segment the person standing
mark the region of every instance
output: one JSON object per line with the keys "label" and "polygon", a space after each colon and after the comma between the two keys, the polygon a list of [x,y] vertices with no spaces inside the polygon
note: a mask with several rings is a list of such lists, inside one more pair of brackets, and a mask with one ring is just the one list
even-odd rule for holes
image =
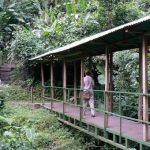
{"label": "person standing", "polygon": [[94,81],[92,77],[91,78],[91,73],[88,71],[86,71],[84,79],[84,90],[83,88],[84,92],[90,92],[90,96],[89,100],[87,100],[83,99],[83,115],[85,115],[87,105],[88,101],[90,106],[91,112],[91,117],[95,117],[94,101],[94,91],[93,93]]}

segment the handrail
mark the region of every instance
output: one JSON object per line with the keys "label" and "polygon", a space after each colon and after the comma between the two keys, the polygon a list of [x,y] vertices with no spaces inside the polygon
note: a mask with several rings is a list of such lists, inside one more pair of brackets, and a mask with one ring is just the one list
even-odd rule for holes
{"label": "handrail", "polygon": [[[137,106],[123,105],[122,104],[123,97],[126,97],[130,95],[132,96],[132,95],[137,97],[140,96],[146,96],[150,97],[150,94],[148,93],[140,93],[132,92],[114,91],[113,91],[95,90],[93,90],[94,92],[95,97],[97,96],[98,99],[94,101],[99,103],[96,105],[100,108],[96,108],[94,109],[99,111],[97,112],[101,112],[104,113],[104,133],[106,137],[107,135],[107,120],[110,115],[111,115],[115,116],[119,118],[119,134],[120,136],[119,141],[121,144],[122,130],[122,119],[126,119],[140,123],[150,125],[150,122],[138,119],[131,117],[126,116],[122,113],[126,112],[121,109],[124,107],[128,107],[130,111],[132,107],[133,108],[135,109],[132,111],[136,111],[138,110]],[[43,96],[43,99],[46,99],[51,101],[51,110],[52,108],[53,101],[63,102],[63,117],[65,117],[65,108],[66,104],[71,105],[78,107],[79,107],[79,120],[81,125],[81,123],[83,118],[82,115],[83,107],[81,103],[72,103],[70,101],[70,96],[74,96],[74,91],[75,91],[80,95],[80,92],[84,89],[78,88],[69,88],[59,87],[53,86],[55,87],[49,86],[42,86],[43,89],[49,89],[59,93],[57,99],[55,96],[52,98]],[[115,106],[117,111],[120,112],[118,113],[120,114],[111,112],[108,110],[106,110],[106,94],[108,97],[109,93],[113,93],[116,98],[118,104]],[[68,92],[66,99],[63,98],[63,93],[64,89],[67,93]],[[101,105],[102,106],[102,110],[99,106],[97,105]],[[81,97],[80,96],[77,98],[81,99]],[[81,100],[79,101],[81,102]],[[60,90],[62,91],[59,91]]]}
{"label": "handrail", "polygon": [[[131,92],[117,91],[112,91],[98,90],[92,90],[95,92],[103,92],[110,93],[123,94],[137,95],[141,96],[139,95],[144,96],[150,96],[150,94],[148,93],[141,93]],[[64,89],[70,89],[75,90],[73,89],[78,90],[84,90],[81,88],[69,88],[67,87],[63,88],[65,87],[61,87],[53,86],[54,87],[50,86],[41,86],[44,88],[51,88]]]}

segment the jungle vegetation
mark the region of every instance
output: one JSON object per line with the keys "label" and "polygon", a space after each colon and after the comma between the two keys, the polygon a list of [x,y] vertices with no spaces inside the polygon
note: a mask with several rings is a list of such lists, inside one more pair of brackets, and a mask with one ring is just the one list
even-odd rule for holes
{"label": "jungle vegetation", "polygon": [[[12,83],[15,84],[20,85],[19,88],[14,86],[5,88],[3,95],[4,95],[5,99],[12,100],[24,100],[29,99],[26,92],[19,92],[19,90],[23,90],[32,85],[37,86],[38,78],[35,78],[35,73],[38,69],[38,64],[29,62],[29,58],[33,57],[37,55],[75,41],[94,34],[123,24],[145,16],[150,14],[150,0],[73,0],[0,0],[0,54],[3,59],[3,63],[7,62],[17,64],[12,74]],[[36,119],[40,121],[41,114],[46,115],[44,110],[35,111],[39,114],[39,118],[32,117],[28,113],[27,117],[23,118],[19,116],[21,112],[18,114],[14,110],[5,108],[2,113],[6,112],[0,119],[7,130],[0,130],[0,134],[6,137],[0,144],[4,144],[6,149],[11,145],[14,149],[21,148],[18,146],[23,146],[29,149],[34,148],[33,145],[34,140],[28,136],[28,130],[34,133],[36,128],[37,133],[42,140],[46,142],[50,142],[55,148],[55,138],[59,137],[59,131],[63,128],[57,129],[61,126],[56,122],[56,130],[58,129],[57,135],[53,135],[53,139],[50,141],[43,137],[41,131],[40,127],[38,127]],[[116,52],[113,57],[114,63],[114,90],[119,91],[117,90],[137,92],[139,87],[138,82],[139,78],[138,65],[138,51],[136,50],[130,51]],[[93,72],[97,75],[96,79],[98,85],[103,85],[104,71],[104,60],[99,57],[96,57],[92,59],[94,65]],[[63,142],[72,136],[65,129],[64,131],[67,137],[63,137],[61,140],[60,147]],[[73,141],[71,138],[66,144],[72,145]],[[76,141],[77,147],[82,148],[78,140]],[[16,137],[16,133],[20,132],[22,130],[20,137]],[[45,125],[43,122],[43,126],[49,126],[49,124],[45,120]],[[31,128],[31,122],[34,122],[35,128]],[[39,147],[38,139],[34,145],[35,146]],[[148,55],[149,63],[149,70],[150,68],[150,54]],[[150,84],[150,69],[149,71],[149,86]],[[130,105],[136,105],[133,100]],[[50,125],[50,130],[53,130],[53,126]],[[19,138],[20,140],[17,144],[12,144],[18,141]],[[20,129],[20,123],[24,124]],[[3,117],[4,116],[8,118],[6,121]],[[30,108],[23,108],[23,111]],[[38,86],[36,90],[40,91]],[[49,117],[55,118],[52,116],[46,116]],[[18,120],[14,120],[17,118],[18,116]],[[25,140],[23,142],[21,138]],[[11,117],[10,115],[11,110]]]}
{"label": "jungle vegetation", "polygon": [[[21,82],[27,80],[32,82],[33,78],[28,71],[27,67],[28,68],[35,65],[30,63],[28,59],[32,57],[45,52],[53,49],[67,44],[99,32],[106,30],[142,17],[148,15],[150,12],[150,4],[149,0],[84,0],[28,0],[1,0],[0,3],[0,53],[3,57],[5,61],[12,62],[18,64],[15,71],[13,75],[14,79],[21,80]],[[127,59],[126,61],[121,63],[121,56],[125,57],[124,60],[129,58],[127,56],[131,53],[126,51],[122,53],[114,53],[115,62],[114,64],[119,67],[125,67],[125,63],[129,63]],[[127,89],[131,90],[135,87],[136,83],[135,73],[137,76],[136,67],[132,68],[131,65],[127,65],[134,73],[134,75],[127,74],[132,77],[133,84],[129,89],[127,85]],[[103,74],[103,69],[97,68],[98,74]],[[93,61],[97,67],[101,61],[99,60]],[[119,86],[123,83],[116,83],[115,87],[117,91]],[[133,63],[138,60],[132,54]],[[115,78],[120,76],[118,70],[115,70],[117,75]]]}

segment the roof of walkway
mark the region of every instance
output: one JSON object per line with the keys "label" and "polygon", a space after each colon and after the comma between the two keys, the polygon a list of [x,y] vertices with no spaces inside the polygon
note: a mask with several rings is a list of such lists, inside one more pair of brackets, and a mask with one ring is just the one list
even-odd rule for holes
{"label": "roof of walkway", "polygon": [[67,45],[53,50],[49,50],[49,51],[45,53],[32,58],[29,60],[43,60],[71,58],[80,58],[83,56],[93,56],[106,53],[104,52],[107,46],[109,50],[113,52],[123,50],[131,49],[135,48],[139,48],[142,43],[142,38],[144,34],[146,36],[149,41],[150,37],[150,15],[148,16],[147,16],[129,23],[122,25],[106,31],[87,37],[80,40]]}

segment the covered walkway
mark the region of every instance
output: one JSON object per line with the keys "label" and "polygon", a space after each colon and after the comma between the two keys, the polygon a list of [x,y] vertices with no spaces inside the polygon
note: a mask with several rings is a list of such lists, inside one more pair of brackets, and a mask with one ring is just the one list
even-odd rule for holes
{"label": "covered walkway", "polygon": [[[35,61],[39,61],[41,65],[41,76],[42,92],[43,106],[48,109],[57,113],[59,117],[59,120],[67,124],[80,130],[97,138],[118,148],[122,149],[126,149],[132,145],[133,142],[137,144],[136,148],[140,150],[145,150],[150,149],[149,112],[149,106],[148,101],[150,97],[150,94],[148,94],[148,47],[150,44],[150,16],[148,16],[115,28],[83,39],[75,42],[63,47],[56,49],[35,57],[30,60]],[[137,93],[122,92],[118,91],[113,91],[113,84],[112,75],[113,53],[117,51],[128,50],[131,49],[136,49],[139,53],[139,92]],[[94,94],[101,92],[97,98],[97,102],[95,106],[97,111],[96,118],[91,118],[88,111],[87,116],[82,116],[82,108],[81,97],[79,96],[83,89],[83,80],[85,67],[84,60],[88,58],[89,62],[89,66],[91,66],[91,57],[100,55],[105,54],[105,91],[96,90]],[[73,78],[73,82],[72,89],[69,89],[67,83],[67,70],[68,64],[73,64],[73,71],[71,71]],[[136,108],[129,106],[124,106],[122,103],[122,99],[129,96],[130,94],[133,98],[137,100]],[[44,74],[46,71],[43,66],[45,62],[50,64],[50,86],[45,86]],[[55,85],[56,81],[54,77],[55,77],[56,71],[59,71],[59,77],[62,76],[62,87],[58,87]],[[122,111],[123,109],[132,107],[130,110],[134,110],[137,114],[137,118],[126,115],[126,111]],[[58,62],[62,64],[62,69],[60,68],[57,70],[53,69],[58,65]],[[71,97],[70,92],[74,98],[74,103],[69,101]],[[80,89],[76,89],[79,85],[77,85],[79,78],[80,80]],[[44,103],[44,99],[49,100],[51,103]],[[49,95],[45,95],[45,92],[48,88]],[[114,105],[118,111],[116,113],[114,110]],[[59,93],[59,97],[56,98],[56,93]],[[55,90],[59,89],[62,91],[56,92]],[[117,100],[117,106],[113,103]],[[62,70],[62,75],[60,73]]]}

